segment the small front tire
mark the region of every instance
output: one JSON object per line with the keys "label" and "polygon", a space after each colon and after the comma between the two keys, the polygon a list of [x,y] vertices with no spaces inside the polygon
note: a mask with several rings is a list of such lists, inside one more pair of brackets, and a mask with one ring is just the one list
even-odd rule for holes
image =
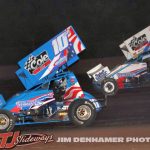
{"label": "small front tire", "polygon": [[108,96],[112,96],[116,94],[118,90],[118,87],[116,82],[115,79],[111,78],[107,78],[103,80],[101,84],[101,90],[104,95]]}

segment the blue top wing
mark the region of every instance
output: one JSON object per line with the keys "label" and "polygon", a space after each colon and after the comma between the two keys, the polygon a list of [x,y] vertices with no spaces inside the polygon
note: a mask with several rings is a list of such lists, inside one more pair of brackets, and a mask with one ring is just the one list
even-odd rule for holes
{"label": "blue top wing", "polygon": [[18,62],[18,64],[20,68],[16,73],[18,77],[21,81],[27,90],[43,82],[46,78],[46,77],[51,78],[55,75],[56,72],[61,66],[64,70],[67,66],[68,67],[74,63],[79,59],[78,54],[84,50],[85,48],[84,44],[83,44],[78,35],[75,31],[72,26],[70,26],[63,31],[38,48]]}

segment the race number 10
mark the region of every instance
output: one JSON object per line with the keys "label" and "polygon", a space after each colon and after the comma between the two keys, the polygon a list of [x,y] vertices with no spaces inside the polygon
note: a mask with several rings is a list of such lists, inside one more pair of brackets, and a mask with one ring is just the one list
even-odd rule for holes
{"label": "race number 10", "polygon": [[63,33],[57,37],[57,38],[52,41],[52,45],[54,50],[55,55],[57,55],[58,54],[66,48],[67,48],[69,43],[68,44],[67,32],[65,32]]}

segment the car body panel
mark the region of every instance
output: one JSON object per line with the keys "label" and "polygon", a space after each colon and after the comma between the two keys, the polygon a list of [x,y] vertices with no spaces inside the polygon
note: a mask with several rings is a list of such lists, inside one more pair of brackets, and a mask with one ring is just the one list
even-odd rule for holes
{"label": "car body panel", "polygon": [[127,61],[122,64],[118,65],[111,70],[106,66],[104,66],[101,64],[98,65],[87,72],[88,76],[93,79],[93,83],[95,88],[98,90],[102,88],[101,86],[103,82],[106,78],[114,78],[118,86],[117,88],[122,89],[129,88],[142,87],[149,84],[150,85],[150,37],[150,26],[143,30],[124,41],[120,46],[121,49],[123,53],[127,59]]}
{"label": "car body panel", "polygon": [[45,78],[52,78],[61,67],[62,67],[63,70],[73,64],[78,60],[79,60],[78,54],[83,51],[85,47],[78,35],[75,31],[72,26],[70,26],[41,46],[28,55],[18,62],[18,64],[20,68],[16,73],[18,77],[26,89],[30,89],[36,85],[43,83],[45,80]]}
{"label": "car body panel", "polygon": [[83,91],[76,77],[73,72],[68,71],[67,68],[74,63],[79,59],[78,54],[83,51],[85,47],[78,35],[75,31],[71,25],[69,27],[41,46],[18,62],[19,68],[16,73],[18,77],[26,89],[25,91],[16,94],[7,100],[5,101],[2,95],[0,97],[0,108],[11,112],[14,116],[16,120],[16,125],[36,124],[43,123],[56,122],[60,122],[69,121],[68,112],[69,107],[72,102],[76,100],[77,101],[82,99],[91,101],[95,107],[95,111],[98,112],[101,110],[101,105],[94,96],[88,93]]}

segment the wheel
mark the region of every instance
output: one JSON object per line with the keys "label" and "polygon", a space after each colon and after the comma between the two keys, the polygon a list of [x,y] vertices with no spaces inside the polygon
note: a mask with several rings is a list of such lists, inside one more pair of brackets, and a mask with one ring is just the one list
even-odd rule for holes
{"label": "wheel", "polygon": [[14,127],[15,125],[15,119],[11,112],[10,112],[6,110],[0,110],[0,133],[5,132],[11,131]]}
{"label": "wheel", "polygon": [[116,94],[118,90],[118,87],[116,82],[115,79],[111,78],[107,78],[103,80],[101,84],[101,89],[103,94],[107,96],[111,96]]}
{"label": "wheel", "polygon": [[79,99],[77,100],[76,100],[73,102],[71,104],[68,111],[68,115],[71,122],[75,125],[82,127],[88,126],[92,124],[96,117],[96,109],[92,102],[91,102],[88,100],[83,99]]}

